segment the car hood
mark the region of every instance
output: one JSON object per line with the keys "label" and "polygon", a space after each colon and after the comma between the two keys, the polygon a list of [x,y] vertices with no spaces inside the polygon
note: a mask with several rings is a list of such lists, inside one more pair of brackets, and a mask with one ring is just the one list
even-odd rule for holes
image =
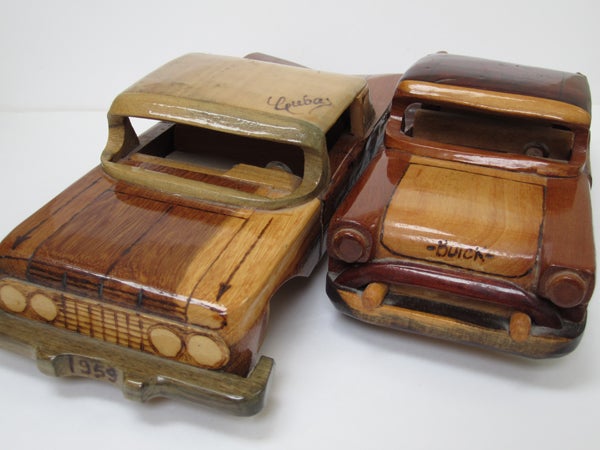
{"label": "car hood", "polygon": [[524,179],[504,177],[500,171],[488,170],[472,171],[412,163],[408,168],[393,194],[382,224],[381,245],[393,254],[505,277],[521,277],[531,271],[537,259],[539,237],[542,224],[545,191],[543,186]]}
{"label": "car hood", "polygon": [[224,208],[147,191],[113,181],[96,168],[19,226],[0,245],[0,273],[69,292],[182,321],[189,321],[217,330],[232,322],[243,329],[245,317],[254,320],[265,307],[272,293],[290,272],[305,240],[304,235],[318,219],[319,200],[273,214],[249,210]]}

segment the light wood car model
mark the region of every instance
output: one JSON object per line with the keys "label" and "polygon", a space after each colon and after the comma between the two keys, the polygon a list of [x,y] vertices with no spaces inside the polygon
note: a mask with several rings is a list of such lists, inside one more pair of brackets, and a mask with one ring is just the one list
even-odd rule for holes
{"label": "light wood car model", "polygon": [[591,213],[589,159],[590,93],[586,78],[582,75],[438,53],[420,60],[403,75],[394,99],[383,152],[376,157],[331,221],[328,240],[329,255],[328,293],[340,310],[367,322],[534,357],[546,357],[570,352],[577,344],[585,327],[587,306],[595,284],[595,261]]}
{"label": "light wood car model", "polygon": [[[108,112],[109,136],[100,164],[17,227],[0,245],[0,342],[12,349],[21,349],[36,358],[42,372],[60,376],[86,376],[120,385],[127,396],[141,401],[157,396],[182,397],[219,406],[239,414],[253,414],[261,408],[273,361],[257,354],[265,333],[271,295],[289,278],[299,275],[308,276],[325,250],[322,239],[332,213],[380,144],[398,76],[358,77],[325,73],[297,67],[258,54],[244,59],[192,53],[166,64],[117,96]],[[130,118],[152,119],[156,124],[138,137]]]}

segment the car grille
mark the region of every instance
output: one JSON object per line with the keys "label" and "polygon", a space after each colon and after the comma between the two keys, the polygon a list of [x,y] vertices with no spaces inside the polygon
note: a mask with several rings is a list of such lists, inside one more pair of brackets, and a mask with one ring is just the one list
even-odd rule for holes
{"label": "car grille", "polygon": [[46,288],[18,280],[8,278],[0,280],[0,307],[7,312],[45,323],[103,341],[177,360],[195,366],[216,369],[226,364],[229,358],[229,350],[227,346],[217,334],[202,328],[179,323],[161,317],[126,309],[121,307],[52,289]]}

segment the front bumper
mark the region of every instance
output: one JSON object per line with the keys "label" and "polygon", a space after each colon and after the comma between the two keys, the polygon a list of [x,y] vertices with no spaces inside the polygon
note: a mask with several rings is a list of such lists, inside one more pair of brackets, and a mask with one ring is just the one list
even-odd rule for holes
{"label": "front bumper", "polygon": [[184,399],[222,409],[237,415],[249,416],[258,413],[263,407],[270,375],[274,363],[271,358],[262,356],[248,377],[196,367],[99,340],[13,315],[0,310],[0,346],[36,359],[38,367],[45,374],[56,376],[76,376],[102,380],[121,387],[125,396],[133,400],[144,401],[157,397],[166,397]]}
{"label": "front bumper", "polygon": [[520,318],[526,315],[506,305],[489,305],[448,293],[434,291],[421,286],[386,286],[379,301],[374,301],[366,295],[364,287],[349,286],[339,282],[340,278],[344,278],[330,272],[327,277],[327,293],[334,305],[342,312],[365,322],[384,327],[392,328],[465,344],[502,351],[532,358],[544,358],[564,355],[572,351],[578,344],[585,328],[586,316],[576,322],[562,319],[559,326],[540,326],[533,320],[530,330],[523,336],[516,338],[511,327],[511,318],[517,311]]}

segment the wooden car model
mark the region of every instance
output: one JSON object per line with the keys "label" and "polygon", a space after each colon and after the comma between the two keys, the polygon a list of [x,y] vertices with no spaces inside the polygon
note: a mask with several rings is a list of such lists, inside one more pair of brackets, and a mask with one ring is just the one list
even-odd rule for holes
{"label": "wooden car model", "polygon": [[591,211],[589,161],[590,92],[585,76],[447,54],[434,54],[419,61],[403,75],[395,95],[385,140],[385,150],[376,156],[332,219],[328,236],[329,265],[327,293],[339,309],[366,322],[538,358],[563,354],[575,348],[585,327],[587,306],[594,288],[595,264]]}
{"label": "wooden car model", "polygon": [[[120,385],[127,397],[142,400],[157,396],[182,397],[219,406],[238,414],[253,414],[261,408],[273,360],[257,354],[265,333],[271,295],[290,277],[309,274],[324,252],[324,233],[332,213],[383,140],[384,129],[398,76],[358,77],[332,74],[267,61],[267,57],[235,58],[192,53],[166,64],[120,94],[109,109],[109,139],[101,158],[102,163],[18,226],[0,245],[0,337],[6,347],[26,350],[37,359],[41,371],[54,375],[95,377]],[[151,119],[157,123],[138,137],[129,118]]]}

